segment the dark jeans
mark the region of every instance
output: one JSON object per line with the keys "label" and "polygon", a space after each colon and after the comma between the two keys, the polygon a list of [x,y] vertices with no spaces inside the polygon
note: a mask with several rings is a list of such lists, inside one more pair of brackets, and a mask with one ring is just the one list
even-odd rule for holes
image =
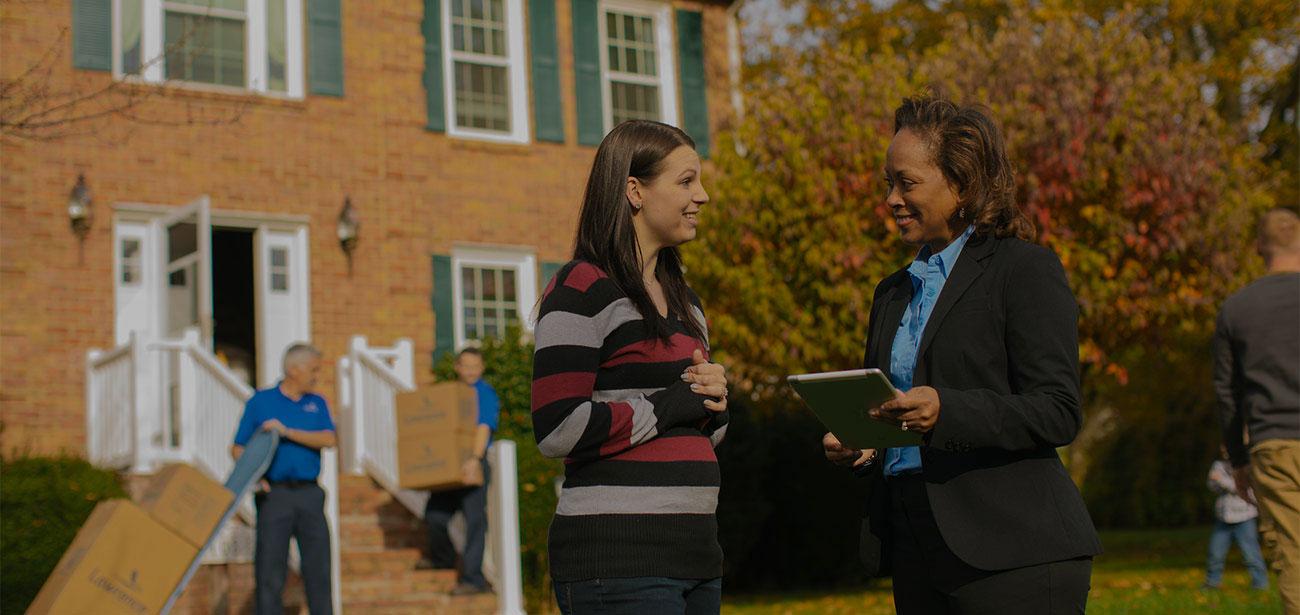
{"label": "dark jeans", "polygon": [[980,570],[968,565],[953,553],[944,542],[934,518],[924,483],[918,476],[888,480],[891,502],[893,589],[896,612],[900,615],[1000,615],[1010,613],[1032,613],[1036,615],[1084,615],[1089,588],[1092,560],[1088,557],[997,571]]}
{"label": "dark jeans", "polygon": [[1236,542],[1241,552],[1243,561],[1249,572],[1252,580],[1252,587],[1256,589],[1269,589],[1268,576],[1261,550],[1257,538],[1256,519],[1252,518],[1242,522],[1231,524],[1216,520],[1208,545],[1206,586],[1219,587],[1222,581],[1226,557],[1231,547],[1231,542]]}
{"label": "dark jeans", "polygon": [[255,565],[257,615],[280,615],[284,612],[282,595],[287,573],[290,537],[297,538],[308,607],[312,615],[332,615],[330,535],[324,512],[325,493],[314,481],[294,484],[273,483],[270,491],[256,495],[257,515]]}
{"label": "dark jeans", "polygon": [[479,588],[487,588],[487,582],[481,570],[485,549],[487,522],[486,508],[488,488],[490,484],[490,469],[485,459],[483,463],[484,484],[479,486],[432,493],[426,505],[425,518],[429,547],[430,560],[435,568],[451,569],[455,567],[456,553],[447,531],[448,524],[457,510],[463,511],[467,528],[465,551],[462,558],[463,581]]}
{"label": "dark jeans", "polygon": [[663,577],[592,579],[572,582],[555,582],[554,587],[557,603],[563,615],[719,615],[721,602],[721,578],[707,579],[679,579]]}

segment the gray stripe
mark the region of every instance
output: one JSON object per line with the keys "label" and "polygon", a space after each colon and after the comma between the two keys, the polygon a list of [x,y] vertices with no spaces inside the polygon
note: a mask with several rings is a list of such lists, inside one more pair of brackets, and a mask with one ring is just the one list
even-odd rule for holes
{"label": "gray stripe", "polygon": [[548,434],[538,445],[541,452],[546,456],[552,458],[563,458],[569,455],[578,442],[585,430],[589,421],[592,407],[591,402],[583,402],[572,410],[568,416]]}
{"label": "gray stripe", "polygon": [[687,487],[681,486],[661,487],[593,486],[591,487],[563,488],[555,514],[571,516],[610,514],[715,514],[719,487]]}
{"label": "gray stripe", "polygon": [[640,320],[641,316],[629,299],[624,297],[612,302],[596,315],[588,317],[565,311],[553,311],[548,313],[539,320],[535,328],[534,337],[536,351],[553,346],[572,345],[599,348],[603,345],[605,336],[621,325],[629,321]]}
{"label": "gray stripe", "polygon": [[725,437],[726,432],[729,425],[724,425],[715,431],[710,437],[711,444],[715,448],[722,442]]}
{"label": "gray stripe", "polygon": [[710,348],[706,316],[701,309],[693,304],[692,303],[689,307],[690,314],[699,325],[704,334],[704,339],[703,341],[705,348]]}
{"label": "gray stripe", "polygon": [[615,402],[630,402],[640,397],[646,397],[663,389],[663,387],[658,388],[634,389],[623,389],[593,390],[592,395],[592,401],[600,403]]}
{"label": "gray stripe", "polygon": [[633,409],[632,425],[630,437],[631,445],[635,446],[643,443],[657,436],[657,419],[654,404],[642,396],[627,402]]}

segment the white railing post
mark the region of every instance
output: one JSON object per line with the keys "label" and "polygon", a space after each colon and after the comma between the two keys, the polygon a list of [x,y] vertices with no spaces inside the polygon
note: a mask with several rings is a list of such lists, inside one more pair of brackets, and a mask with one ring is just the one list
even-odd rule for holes
{"label": "white railing post", "polygon": [[[199,392],[196,361],[189,353],[182,350],[177,352],[180,371],[179,387],[181,394],[179,418],[181,423],[179,432],[180,442],[177,452],[181,461],[194,465],[199,455],[197,415],[197,408],[199,401]],[[190,347],[200,347],[200,331],[195,326],[185,329],[182,339],[182,345]]]}
{"label": "white railing post", "polygon": [[321,450],[321,471],[319,481],[326,494],[325,512],[330,535],[331,583],[333,610],[335,614],[342,615],[341,570],[341,558],[339,492],[339,456],[336,449],[326,448]]}
{"label": "white railing post", "polygon": [[365,352],[367,345],[364,337],[358,335],[351,338],[349,348],[350,407],[349,413],[352,448],[350,452],[353,464],[348,470],[353,473],[364,473],[363,461],[367,455],[366,444],[366,414],[367,409],[364,401],[366,393],[363,383],[362,373],[364,369],[360,361],[360,355]]}
{"label": "white railing post", "polygon": [[354,367],[351,359],[347,354],[339,358],[337,370],[337,393],[338,411],[335,416],[339,438],[339,446],[338,450],[340,462],[339,469],[340,473],[358,474],[362,472],[359,458],[356,453],[357,447],[354,420],[356,405],[351,376]]}
{"label": "white railing post", "polygon": [[498,602],[497,615],[524,615],[523,604],[519,528],[516,453],[515,442],[508,440],[498,440],[492,446],[489,453],[492,476],[489,497],[489,526],[493,534],[492,548],[500,583],[497,588]]}
{"label": "white railing post", "polygon": [[393,371],[405,380],[405,384],[410,388],[416,388],[416,380],[414,376],[413,353],[413,344],[411,340],[406,338],[398,339],[394,348],[396,355],[393,366]]}
{"label": "white railing post", "polygon": [[91,464],[97,466],[103,462],[104,451],[100,445],[99,433],[104,427],[100,401],[96,393],[97,389],[98,371],[95,366],[104,353],[97,349],[92,349],[87,352],[86,369],[86,384],[85,388],[86,400],[86,439],[87,457]]}
{"label": "white railing post", "polygon": [[145,347],[141,334],[137,331],[131,331],[129,335],[131,374],[131,406],[127,411],[130,415],[129,419],[131,427],[131,450],[130,461],[132,468],[137,464],[141,454],[142,439],[141,434],[143,430],[140,421],[140,414],[147,403],[145,393],[148,382],[148,375],[144,369],[146,358]]}

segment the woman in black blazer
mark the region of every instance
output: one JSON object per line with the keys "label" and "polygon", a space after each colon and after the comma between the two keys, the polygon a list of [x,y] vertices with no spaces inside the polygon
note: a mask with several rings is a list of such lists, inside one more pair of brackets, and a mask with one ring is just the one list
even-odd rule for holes
{"label": "woman in black blazer", "polygon": [[848,449],[827,433],[823,443],[827,457],[871,481],[860,546],[864,562],[872,575],[891,575],[898,614],[981,613],[1084,613],[1093,558],[1102,548],[1079,492],[1055,452],[1074,439],[1081,424],[1078,370],[1077,305],[1057,256],[1049,249],[1033,244],[1034,227],[1014,202],[1014,174],[999,127],[981,111],[927,95],[906,99],[895,115],[895,135],[886,156],[887,201],[904,242],[921,247],[916,260],[880,282],[874,293],[864,365],[885,371],[903,395],[871,411],[876,418],[922,434],[922,446],[878,451]]}

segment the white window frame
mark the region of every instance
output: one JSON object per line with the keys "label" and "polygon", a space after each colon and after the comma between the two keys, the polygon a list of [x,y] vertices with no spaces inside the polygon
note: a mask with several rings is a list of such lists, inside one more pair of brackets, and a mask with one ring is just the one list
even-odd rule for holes
{"label": "white window frame", "polygon": [[668,3],[643,0],[599,0],[598,5],[599,53],[602,81],[602,105],[605,134],[613,129],[611,84],[614,74],[610,71],[608,53],[607,13],[611,11],[619,13],[652,18],[654,22],[657,69],[657,77],[633,76],[619,72],[616,77],[621,81],[657,86],[659,90],[661,116],[658,121],[677,127],[679,120],[676,69],[675,37],[673,33],[672,6]]}
{"label": "white window frame", "polygon": [[[528,93],[525,38],[522,0],[505,0],[507,58],[499,62],[481,55],[456,51],[453,46],[451,4],[450,0],[444,0],[441,4],[442,16],[443,64],[445,110],[447,134],[453,137],[516,144],[528,144],[531,138],[527,99]],[[456,98],[454,65],[458,59],[463,61],[504,66],[508,71],[509,96],[511,131],[505,132],[459,127],[456,121]]]}
{"label": "white window frame", "polygon": [[516,272],[516,298],[520,323],[524,330],[531,333],[534,324],[528,316],[537,302],[537,263],[535,251],[524,249],[469,247],[454,247],[452,251],[452,266],[454,330],[455,348],[463,348],[469,341],[464,334],[464,299],[462,285],[462,268],[466,266],[501,268],[513,268]]}
{"label": "white window frame", "polygon": [[[125,75],[122,63],[122,6],[120,0],[112,0],[112,61],[114,78],[122,80],[172,85],[192,89],[236,93],[251,92],[270,97],[303,99],[305,90],[304,13],[303,0],[285,0],[286,54],[286,91],[269,90],[267,44],[266,0],[245,0],[245,12],[241,13],[216,8],[204,10],[188,5],[174,4],[165,0],[140,0],[142,13],[141,34],[141,70],[139,75]],[[165,78],[165,49],[164,14],[168,9],[194,14],[243,19],[245,26],[245,87],[235,87]]]}

